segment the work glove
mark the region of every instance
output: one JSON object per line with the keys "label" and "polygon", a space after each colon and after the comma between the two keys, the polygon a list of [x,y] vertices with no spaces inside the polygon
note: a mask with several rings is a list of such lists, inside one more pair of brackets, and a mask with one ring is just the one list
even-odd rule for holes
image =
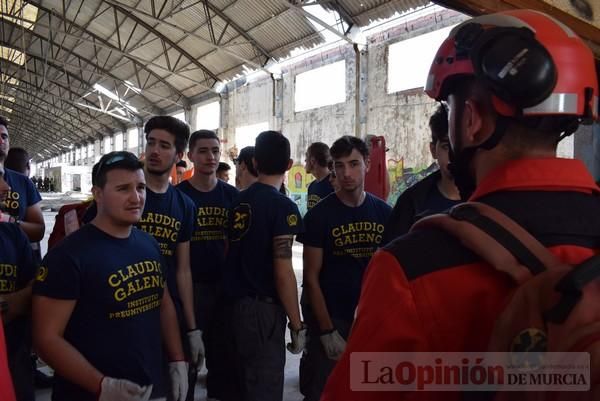
{"label": "work glove", "polygon": [[204,344],[202,338],[202,330],[196,329],[188,332],[187,334],[190,348],[191,358],[191,364],[195,365],[200,370],[204,361],[205,351]]}
{"label": "work glove", "polygon": [[293,354],[298,354],[302,352],[305,348],[307,339],[307,328],[305,324],[301,322],[301,328],[298,330],[293,330],[290,323],[288,326],[289,330],[290,328],[291,342],[287,344],[287,350]]}
{"label": "work glove", "polygon": [[320,336],[320,340],[323,346],[325,352],[328,358],[334,360],[338,360],[343,353],[346,346],[346,342],[336,329],[332,331],[327,333]]}
{"label": "work glove", "polygon": [[152,390],[152,385],[144,386],[140,386],[135,383],[125,379],[118,379],[105,376],[101,382],[101,387],[98,401],[145,401],[149,400]]}
{"label": "work glove", "polygon": [[183,361],[176,361],[174,362],[169,362],[168,366],[169,370],[169,374],[171,381],[171,396],[173,401],[185,401],[188,391],[189,386],[188,381],[188,367],[187,362]]}

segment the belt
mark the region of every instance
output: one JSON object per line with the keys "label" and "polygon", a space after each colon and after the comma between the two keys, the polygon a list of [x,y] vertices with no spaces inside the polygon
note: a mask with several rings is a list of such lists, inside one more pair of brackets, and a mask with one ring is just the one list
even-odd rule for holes
{"label": "belt", "polygon": [[272,304],[280,304],[280,301],[277,299],[272,297],[259,295],[248,295],[248,297],[254,300],[261,302]]}

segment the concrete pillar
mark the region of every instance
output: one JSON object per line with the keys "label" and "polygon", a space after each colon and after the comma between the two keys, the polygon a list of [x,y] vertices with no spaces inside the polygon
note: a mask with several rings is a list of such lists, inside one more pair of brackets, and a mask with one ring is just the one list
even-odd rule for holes
{"label": "concrete pillar", "polygon": [[145,137],[143,129],[143,125],[139,125],[137,126],[138,132],[138,148],[137,146],[138,151],[137,155],[138,157],[142,155],[142,154],[145,150]]}
{"label": "concrete pillar", "polygon": [[283,121],[283,108],[284,86],[283,80],[280,75],[279,79],[277,79],[271,74],[273,90],[273,130],[278,131],[282,131]]}

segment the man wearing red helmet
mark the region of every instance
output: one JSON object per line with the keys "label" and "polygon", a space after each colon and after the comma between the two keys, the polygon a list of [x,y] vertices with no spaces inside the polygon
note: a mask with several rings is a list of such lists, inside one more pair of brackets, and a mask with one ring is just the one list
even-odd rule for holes
{"label": "man wearing red helmet", "polygon": [[[432,98],[445,102],[448,107],[452,173],[462,198],[489,204],[515,220],[566,263],[577,264],[591,256],[600,246],[600,199],[595,181],[580,161],[556,158],[556,146],[563,135],[573,133],[581,122],[588,122],[596,117],[598,89],[593,54],[570,29],[545,14],[530,10],[514,10],[470,19],[457,26],[441,46],[432,64],[425,91]],[[486,351],[495,321],[515,285],[507,276],[484,263],[455,237],[440,229],[430,228],[412,232],[392,242],[374,255],[366,272],[353,328],[344,354],[329,379],[322,400],[459,400],[464,396],[459,391],[441,392],[356,391],[364,382],[380,384],[397,376],[377,372],[365,377],[367,365],[350,357],[358,352],[465,352]]]}

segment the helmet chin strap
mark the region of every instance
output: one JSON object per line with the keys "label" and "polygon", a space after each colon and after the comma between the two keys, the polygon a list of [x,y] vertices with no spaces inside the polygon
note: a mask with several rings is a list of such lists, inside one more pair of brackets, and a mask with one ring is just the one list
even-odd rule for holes
{"label": "helmet chin strap", "polygon": [[[449,157],[450,162],[448,167],[453,177],[462,201],[466,201],[471,197],[475,190],[477,185],[475,177],[472,171],[471,164],[477,150],[480,149],[490,150],[496,147],[506,132],[510,118],[498,115],[495,128],[491,135],[486,141],[479,145],[465,148],[462,145],[462,138],[460,134],[460,118],[455,118],[455,133],[457,133],[455,140],[455,146],[450,148]],[[459,102],[458,108],[455,115],[460,117],[464,110],[463,104]]]}

